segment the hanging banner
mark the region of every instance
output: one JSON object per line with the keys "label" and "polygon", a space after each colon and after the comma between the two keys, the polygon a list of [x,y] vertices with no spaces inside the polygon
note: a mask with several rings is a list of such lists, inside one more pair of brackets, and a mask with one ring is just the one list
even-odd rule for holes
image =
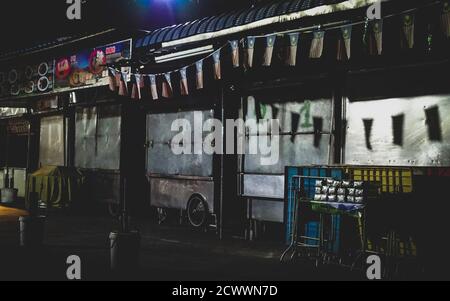
{"label": "hanging banner", "polygon": [[351,43],[352,27],[353,26],[349,25],[341,28],[341,38],[338,39],[338,50],[337,59],[340,60],[350,59],[351,55]]}
{"label": "hanging banner", "polygon": [[286,61],[286,65],[291,66],[296,66],[297,55],[297,51],[299,39],[299,34],[298,32],[296,33],[292,33],[288,34],[289,43],[289,47],[287,49]]}
{"label": "hanging banner", "polygon": [[382,53],[383,31],[383,20],[381,19],[379,20],[374,20],[371,25],[371,33],[367,34],[368,40],[368,50],[370,55],[381,55]]}
{"label": "hanging banner", "polygon": [[127,96],[128,94],[127,77],[127,73],[125,72],[119,72],[119,89],[118,94],[121,96]]}
{"label": "hanging banner", "polygon": [[109,76],[107,66],[123,60],[127,60],[131,59],[131,49],[132,45],[131,39],[89,50],[84,50],[70,56],[63,57],[56,60],[55,71],[55,90],[58,92],[84,87],[105,85],[109,84]]}
{"label": "hanging banner", "polygon": [[240,67],[239,66],[239,41],[237,40],[232,40],[234,41],[230,41],[231,50],[232,62],[234,68]]}
{"label": "hanging banner", "polygon": [[173,94],[171,79],[171,75],[170,73],[166,73],[163,75],[162,92],[162,97],[166,98],[170,98],[174,95]]}
{"label": "hanging banner", "polygon": [[187,67],[185,67],[180,70],[180,94],[184,96],[189,94],[188,84],[187,77]]}
{"label": "hanging banner", "polygon": [[109,67],[108,70],[108,81],[109,87],[111,91],[116,91],[117,87],[116,70],[111,67]]}
{"label": "hanging banner", "polygon": [[196,86],[198,90],[201,89],[203,89],[203,60],[199,60],[201,61],[196,62]]}
{"label": "hanging banner", "polygon": [[156,76],[152,74],[151,74],[147,76],[149,77],[150,90],[151,94],[153,100],[157,100],[159,98],[158,95],[157,85],[156,80]]}
{"label": "hanging banner", "polygon": [[276,38],[276,35],[271,35],[266,37],[266,45],[263,62],[263,66],[270,66],[272,61],[273,51]]}
{"label": "hanging banner", "polygon": [[324,36],[325,32],[323,31],[317,31],[313,33],[313,38],[311,42],[310,54],[309,57],[312,58],[316,58],[316,59],[321,57],[323,52],[324,42]]}
{"label": "hanging banner", "polygon": [[131,98],[134,99],[141,99],[141,95],[142,77],[140,74],[133,74],[131,79],[132,85]]}
{"label": "hanging banner", "polygon": [[402,40],[403,47],[406,48],[412,49],[414,46],[414,30],[415,16],[412,14],[406,14],[402,16],[402,30],[404,38]]}
{"label": "hanging banner", "polygon": [[252,68],[253,66],[253,61],[255,42],[255,37],[247,37],[246,40],[246,65],[248,68]]}
{"label": "hanging banner", "polygon": [[221,78],[221,65],[220,56],[221,54],[220,49],[213,53],[214,75],[214,77],[216,80],[220,80]]}

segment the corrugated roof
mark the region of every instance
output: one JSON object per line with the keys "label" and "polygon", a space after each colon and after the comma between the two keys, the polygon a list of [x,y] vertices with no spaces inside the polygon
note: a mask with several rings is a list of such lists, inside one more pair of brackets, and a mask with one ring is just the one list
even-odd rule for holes
{"label": "corrugated roof", "polygon": [[240,26],[269,18],[307,10],[319,6],[335,4],[343,2],[348,2],[348,0],[289,0],[281,1],[277,0],[260,6],[256,6],[238,11],[224,13],[218,16],[208,17],[190,22],[160,29],[155,30],[147,35],[139,39],[135,43],[135,48],[139,48],[151,46],[163,42],[169,42],[201,34],[214,32],[233,27]]}

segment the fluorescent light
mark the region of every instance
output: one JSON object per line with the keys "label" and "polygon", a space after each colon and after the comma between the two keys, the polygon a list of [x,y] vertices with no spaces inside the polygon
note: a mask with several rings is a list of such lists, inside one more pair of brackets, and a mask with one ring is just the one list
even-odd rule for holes
{"label": "fluorescent light", "polygon": [[168,54],[160,56],[155,58],[156,63],[161,63],[178,60],[194,56],[211,53],[214,49],[212,45],[207,45],[209,46],[204,46],[187,50],[182,51]]}

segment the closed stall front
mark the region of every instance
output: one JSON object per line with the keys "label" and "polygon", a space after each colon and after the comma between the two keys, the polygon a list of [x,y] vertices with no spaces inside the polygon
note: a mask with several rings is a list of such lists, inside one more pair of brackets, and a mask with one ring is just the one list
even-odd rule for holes
{"label": "closed stall front", "polygon": [[[0,105],[1,135],[0,161],[0,168],[6,171],[0,175],[3,179],[1,186],[7,185],[19,188],[19,196],[25,196],[25,184],[27,171],[29,180],[35,177],[35,181],[28,181],[28,193],[36,181],[45,181],[51,188],[37,184],[36,190],[41,190],[42,205],[54,204],[54,208],[63,208],[73,199],[88,199],[84,197],[78,197],[78,182],[94,200],[117,204],[120,200],[121,181],[122,109],[120,105],[115,105],[116,96],[108,90],[108,66],[131,59],[132,39],[121,40],[128,34],[116,32],[112,30],[85,37],[81,40],[70,40],[59,41],[47,49],[48,44],[44,43],[32,53],[24,52],[19,60],[16,55],[2,59],[0,71],[0,97],[4,106]],[[54,183],[46,180],[50,175],[58,179]],[[68,180],[76,180],[77,190]],[[129,68],[123,64],[122,71],[129,72]],[[114,38],[119,42],[104,44]],[[126,75],[122,83],[126,85],[128,80]],[[81,169],[82,175],[72,168]],[[8,179],[20,177],[15,182]],[[65,43],[70,43],[71,47],[66,47]]]}
{"label": "closed stall front", "polygon": [[445,238],[446,234],[449,206],[447,200],[448,172],[450,165],[450,93],[447,77],[441,76],[448,71],[449,63],[445,61],[439,64],[431,63],[413,66],[402,66],[391,70],[356,72],[348,76],[344,101],[345,125],[344,163],[349,166],[350,173],[363,180],[381,183],[381,191],[390,195],[382,198],[376,216],[372,217],[369,225],[376,228],[371,232],[385,233],[387,229],[394,232],[397,237],[401,255],[409,254],[421,256],[422,263],[434,275],[440,275],[448,265],[440,261],[449,245]]}
{"label": "closed stall front", "polygon": [[56,115],[52,116],[46,117],[41,118],[40,125],[39,162],[39,166],[64,166],[65,164],[66,136],[64,132],[64,120],[63,115]]}
{"label": "closed stall front", "polygon": [[[147,115],[147,173],[150,185],[150,199],[151,205],[159,209],[159,219],[163,218],[164,209],[174,209],[187,210],[189,224],[196,227],[204,226],[208,222],[215,222],[210,218],[216,214],[214,173],[213,162],[213,155],[203,151],[203,140],[209,132],[203,132],[203,123],[214,118],[214,110],[193,110],[187,111],[160,113],[151,113]],[[181,141],[175,137],[181,133],[187,138]],[[176,151],[182,146],[185,151],[180,154]],[[185,128],[181,129],[177,125],[184,124]]]}
{"label": "closed stall front", "polygon": [[[282,89],[274,87],[257,91],[242,99],[241,113],[245,118],[246,124],[245,139],[247,148],[245,155],[241,156],[240,169],[241,196],[247,201],[247,217],[250,222],[249,227],[249,238],[257,236],[258,224],[269,222],[280,224],[284,222],[285,208],[284,199],[285,195],[284,186],[285,179],[284,174],[285,166],[318,165],[326,165],[330,163],[333,157],[333,101],[330,90],[326,88],[319,92],[303,89],[293,88],[295,92],[287,94]],[[250,140],[259,138],[259,148],[256,152],[248,148],[252,144]],[[252,130],[249,126],[254,119],[258,127],[257,131]],[[261,148],[265,143],[271,146],[268,151]],[[323,83],[319,81],[312,84],[319,86]],[[278,124],[270,124],[270,120],[275,120]]]}
{"label": "closed stall front", "polygon": [[357,102],[346,100],[346,109],[348,124],[345,152],[346,163],[353,165],[378,165],[401,166],[450,166],[450,120],[444,117],[450,115],[450,94],[435,94],[431,95],[425,95],[401,97],[393,97]]}
{"label": "closed stall front", "polygon": [[80,168],[86,176],[88,188],[89,196],[91,200],[99,202],[105,202],[115,204],[119,204],[120,200],[120,183],[121,175],[120,171],[121,141],[121,105],[116,105],[104,104],[106,105],[88,106],[82,106],[76,107],[75,118],[75,155],[74,157],[75,167]]}
{"label": "closed stall front", "polygon": [[[432,64],[413,67],[406,66],[387,71],[360,72],[349,75],[344,99],[345,127],[344,163],[348,165],[391,166],[399,166],[421,168],[450,167],[450,121],[446,117],[450,112],[450,92],[447,78],[442,76],[448,68],[448,62],[439,66]],[[404,69],[410,71],[405,74]]]}

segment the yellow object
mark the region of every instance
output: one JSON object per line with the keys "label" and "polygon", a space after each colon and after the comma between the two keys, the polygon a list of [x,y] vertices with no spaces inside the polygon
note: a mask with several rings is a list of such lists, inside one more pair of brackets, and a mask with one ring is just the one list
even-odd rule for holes
{"label": "yellow object", "polygon": [[398,192],[409,193],[413,191],[413,183],[412,179],[413,175],[412,169],[406,168],[392,168],[388,167],[384,168],[372,167],[346,167],[346,173],[349,174],[351,179],[355,181],[364,181],[374,183],[379,183],[381,192],[390,193],[394,193]]}
{"label": "yellow object", "polygon": [[27,180],[27,204],[29,204],[30,194],[33,190],[33,180],[35,183],[34,188],[38,194],[40,200],[46,204],[48,208],[66,208],[78,196],[85,178],[77,169],[58,166],[45,166],[32,174],[30,174]]}
{"label": "yellow object", "polygon": [[[346,167],[345,171],[353,181],[362,181],[379,184],[380,192],[387,193],[409,193],[413,192],[413,172],[411,168],[383,167]],[[405,241],[397,240],[398,252],[400,256],[416,256],[417,254],[416,245],[412,238],[408,237]],[[368,238],[367,246],[368,244],[368,250],[374,251],[375,247]]]}

